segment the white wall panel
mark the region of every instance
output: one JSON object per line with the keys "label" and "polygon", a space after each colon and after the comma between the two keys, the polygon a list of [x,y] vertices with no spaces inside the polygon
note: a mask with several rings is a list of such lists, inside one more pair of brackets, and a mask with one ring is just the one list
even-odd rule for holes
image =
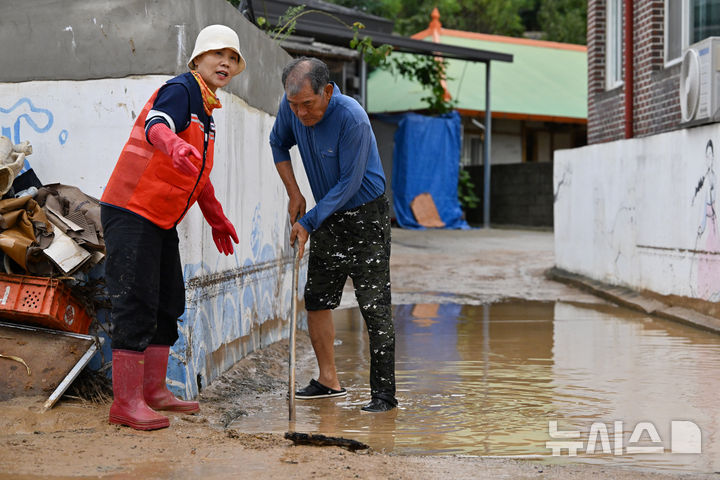
{"label": "white wall panel", "polygon": [[720,169],[720,125],[711,125],[642,138],[612,142],[556,152],[554,174],[555,208],[555,245],[556,263],[559,268],[612,284],[714,301],[720,300],[720,224],[718,220],[717,175]]}

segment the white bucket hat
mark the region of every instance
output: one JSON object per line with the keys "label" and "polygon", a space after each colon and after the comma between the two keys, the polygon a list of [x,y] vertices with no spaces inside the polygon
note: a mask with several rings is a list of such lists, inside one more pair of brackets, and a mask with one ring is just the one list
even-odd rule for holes
{"label": "white bucket hat", "polygon": [[209,51],[229,48],[238,54],[239,58],[237,71],[231,73],[232,76],[239,74],[246,68],[246,63],[239,49],[239,40],[235,31],[224,25],[217,24],[205,27],[198,34],[193,52],[188,62],[188,66],[191,70],[195,68],[194,62],[195,58]]}

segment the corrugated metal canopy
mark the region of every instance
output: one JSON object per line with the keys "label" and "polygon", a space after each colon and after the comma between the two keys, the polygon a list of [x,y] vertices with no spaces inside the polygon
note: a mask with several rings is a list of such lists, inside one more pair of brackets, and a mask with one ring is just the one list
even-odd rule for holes
{"label": "corrugated metal canopy", "polygon": [[317,42],[310,38],[294,36],[291,36],[282,41],[281,45],[285,50],[294,55],[306,55],[319,56],[325,58],[334,58],[349,61],[358,59],[360,55],[358,51],[353,49]]}
{"label": "corrugated metal canopy", "polygon": [[315,26],[334,22],[339,28],[344,24],[350,26],[357,21],[363,23],[369,32],[392,33],[394,22],[388,19],[369,14],[356,9],[345,7],[320,0],[254,0],[250,2],[255,17],[265,17],[273,25],[278,25],[279,19],[287,13],[288,9],[304,6],[303,14],[296,19],[295,28],[295,33],[306,36],[313,36]]}
{"label": "corrugated metal canopy", "polygon": [[[427,55],[442,55],[442,57],[468,60],[476,62],[496,61],[505,62],[513,62],[513,54],[496,51],[480,49],[459,44],[430,42],[396,35],[392,35],[378,32],[367,32],[374,45],[387,44],[392,45],[395,51]],[[327,41],[340,39],[347,40],[348,44],[355,34],[351,29],[328,24],[319,23],[313,26],[312,37]],[[297,31],[302,33],[301,29],[298,27]]]}
{"label": "corrugated metal canopy", "polygon": [[307,37],[332,45],[347,46],[355,34],[350,27],[354,22],[362,22],[366,28],[361,32],[370,37],[375,45],[386,44],[392,45],[395,51],[427,55],[441,55],[447,58],[455,58],[481,62],[492,61],[512,62],[512,55],[447,43],[435,43],[391,34],[393,21],[348,8],[317,0],[266,0],[254,3],[255,16],[266,16],[272,25],[276,25],[288,8],[304,5],[308,7],[295,23],[294,34]]}
{"label": "corrugated metal canopy", "polygon": [[[513,63],[497,63],[491,67],[491,109],[495,117],[533,118],[561,121],[584,121],[587,117],[587,49],[582,46],[440,29],[440,42],[444,45],[471,49],[490,50],[513,56]],[[377,70],[370,75],[368,81],[368,111],[373,113],[421,110],[427,107],[420,99],[428,94],[417,83],[395,76],[385,71]],[[448,58],[448,91],[457,102],[457,108],[475,111],[485,111],[485,64]],[[428,30],[415,35],[415,38],[433,38]]]}

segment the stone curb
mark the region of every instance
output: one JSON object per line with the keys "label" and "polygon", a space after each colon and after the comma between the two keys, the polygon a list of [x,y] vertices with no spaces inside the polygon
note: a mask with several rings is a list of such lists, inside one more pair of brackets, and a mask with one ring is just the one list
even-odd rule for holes
{"label": "stone curb", "polygon": [[720,334],[720,319],[704,314],[692,309],[670,305],[626,287],[615,286],[607,284],[554,267],[545,272],[546,277],[551,280],[570,285],[622,306],[651,315],[697,327],[711,332]]}

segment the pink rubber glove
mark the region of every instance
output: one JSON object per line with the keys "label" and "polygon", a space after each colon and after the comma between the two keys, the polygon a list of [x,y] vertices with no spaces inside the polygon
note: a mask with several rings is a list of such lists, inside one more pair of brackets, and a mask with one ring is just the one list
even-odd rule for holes
{"label": "pink rubber glove", "polygon": [[212,228],[212,237],[220,253],[229,255],[234,252],[231,239],[237,244],[239,240],[232,224],[226,217],[223,212],[221,204],[215,197],[214,188],[209,180],[198,198],[198,203],[205,219]]}
{"label": "pink rubber glove", "polygon": [[148,138],[153,145],[171,158],[174,168],[184,175],[192,176],[196,176],[199,171],[189,158],[192,155],[201,161],[202,157],[196,148],[189,144],[173,133],[171,129],[164,123],[156,123],[149,128],[148,133]]}

